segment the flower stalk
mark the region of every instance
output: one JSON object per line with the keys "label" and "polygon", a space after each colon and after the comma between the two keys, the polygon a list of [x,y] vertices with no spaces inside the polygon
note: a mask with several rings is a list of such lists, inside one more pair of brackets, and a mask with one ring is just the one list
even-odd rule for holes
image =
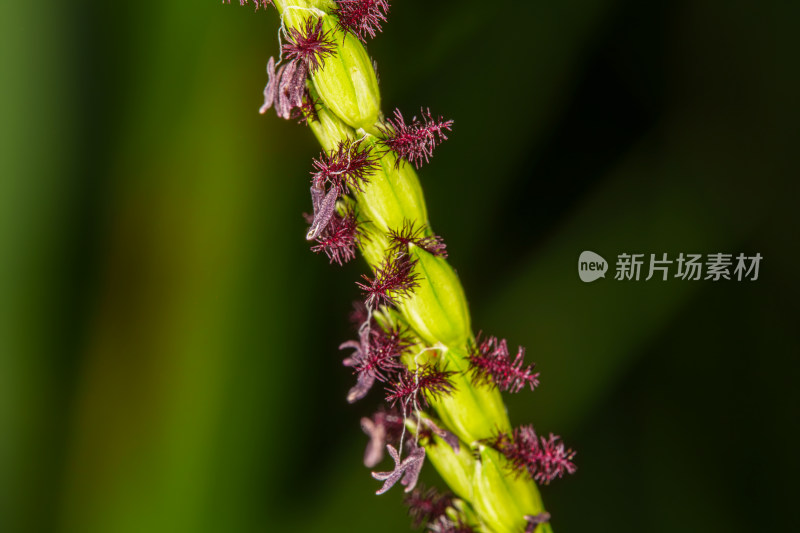
{"label": "flower stalk", "polygon": [[523,364],[523,348],[512,361],[505,341],[491,337],[483,341],[473,335],[466,297],[457,275],[448,262],[444,241],[431,231],[424,197],[416,169],[427,163],[454,123],[425,111],[407,121],[398,109],[390,119],[383,116],[375,68],[363,44],[388,20],[389,0],[273,0],[281,18],[281,56],[277,62],[270,58],[264,110],[274,106],[280,117],[301,116],[310,127],[324,151],[314,163],[311,182],[313,214],[307,236],[315,252],[325,252],[332,263],[350,261],[357,245],[373,273],[357,283],[365,298],[356,314],[358,340],[346,342],[340,348],[354,350],[344,363],[355,370],[357,382],[347,397],[350,402],[363,398],[377,386],[384,386],[387,403],[393,407],[361,421],[370,438],[364,463],[373,468],[388,451],[396,465],[390,472],[372,472],[375,478],[384,482],[378,493],[387,492],[397,481],[411,493],[425,459],[434,465],[455,496],[435,496],[429,491],[412,493],[412,516],[431,531],[477,531],[497,533],[552,532],[537,486],[575,470],[572,453],[554,436],[539,438],[531,426],[512,429],[500,391],[515,392],[538,385],[538,373]]}

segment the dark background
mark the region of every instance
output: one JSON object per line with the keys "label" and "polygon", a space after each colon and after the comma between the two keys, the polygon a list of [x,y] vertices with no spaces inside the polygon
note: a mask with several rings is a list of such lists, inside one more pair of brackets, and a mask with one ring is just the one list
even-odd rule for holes
{"label": "dark background", "polygon": [[[422,105],[455,120],[454,134],[420,174],[434,228],[445,238],[470,300],[474,327],[526,346],[543,377],[539,390],[508,398],[512,421],[559,433],[577,451],[578,473],[542,489],[557,532],[787,532],[797,525],[798,313],[798,72],[798,2],[582,0],[495,2],[395,1],[389,25],[368,47],[380,66],[384,112],[397,106],[411,115]],[[357,421],[377,403],[376,395],[353,407],[343,400],[352,379],[335,347],[351,335],[346,320],[363,262],[336,269],[307,250],[301,213],[310,209],[307,178],[317,146],[308,129],[258,113],[268,57],[276,53],[277,15],[210,1],[13,3],[0,18],[0,55],[3,64],[0,197],[0,531],[116,532],[408,531],[399,489],[376,498],[377,483],[360,463],[365,441]],[[578,281],[575,264],[581,250],[597,251],[613,264],[617,253],[759,253],[764,257],[758,281]]]}

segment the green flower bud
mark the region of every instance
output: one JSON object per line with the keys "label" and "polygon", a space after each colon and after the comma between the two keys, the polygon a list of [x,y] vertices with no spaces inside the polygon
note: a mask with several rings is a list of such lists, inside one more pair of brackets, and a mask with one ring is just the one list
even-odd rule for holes
{"label": "green flower bud", "polygon": [[[476,466],[473,477],[473,498],[471,502],[477,512],[495,533],[518,533],[526,529],[525,515],[536,515],[544,511],[543,506],[533,481],[526,477],[510,475],[500,454],[492,449],[479,444],[480,459],[475,462]],[[549,523],[538,526],[536,533],[551,532]]]}
{"label": "green flower bud", "polygon": [[[369,176],[369,183],[365,186],[363,191],[355,194],[365,218],[375,225],[377,231],[387,233],[391,229],[399,229],[407,219],[423,224],[427,224],[427,213],[423,195],[419,181],[413,169],[408,165],[395,166],[395,158],[386,153],[379,161],[380,167],[374,173]],[[374,138],[368,136],[365,142],[369,142],[374,153],[379,154],[382,148],[376,145]],[[377,264],[370,260],[371,266]]]}
{"label": "green flower bud", "polygon": [[439,396],[431,402],[442,421],[462,440],[471,444],[483,439],[491,438],[496,431],[509,431],[511,426],[500,392],[496,389],[484,386],[474,386],[470,381],[465,351],[449,346],[444,354],[444,369],[458,372],[450,377],[455,389],[452,394]]}
{"label": "green flower bud", "polygon": [[[432,444],[426,447],[427,459],[433,464],[455,495],[466,500],[471,499],[472,487],[472,475],[476,467],[474,458],[468,448],[462,446],[457,453],[451,446],[438,436],[432,435]],[[416,431],[416,427],[412,427],[412,431]]]}
{"label": "green flower bud", "polygon": [[[361,191],[355,191],[354,195],[358,203],[358,213],[364,229],[367,233],[367,238],[362,241],[361,250],[368,263],[374,268],[385,258],[389,243],[387,235],[390,229],[400,229],[407,220],[427,222],[427,212],[420,184],[416,174],[410,166],[395,167],[393,157],[385,155],[379,159],[380,167],[373,173],[369,175],[368,182]],[[380,149],[368,137],[374,153]]]}
{"label": "green flower bud", "polygon": [[464,346],[471,335],[469,313],[463,289],[455,272],[445,259],[433,255],[412,245],[409,247],[411,258],[418,260],[414,270],[422,277],[420,285],[409,298],[401,302],[401,311],[411,326],[423,339],[431,344],[442,343],[449,346]]}
{"label": "green flower bud", "polygon": [[281,12],[285,28],[300,28],[310,16],[322,18],[322,29],[334,46],[334,53],[332,57],[326,57],[321,67],[313,70],[311,77],[313,84],[323,103],[347,124],[355,128],[365,128],[373,126],[378,120],[380,112],[380,95],[377,78],[372,62],[362,43],[350,33],[344,33],[338,26],[336,17],[319,8],[330,8],[330,2],[298,1],[290,3],[283,1],[276,3]]}
{"label": "green flower bud", "polygon": [[323,67],[310,75],[323,102],[344,121],[354,128],[366,128],[377,122],[380,111],[380,96],[377,79],[373,65],[362,43],[350,33],[344,35],[336,28],[332,17],[328,16],[323,24],[324,28],[334,30],[332,34],[337,43],[336,53],[335,57],[327,59]]}

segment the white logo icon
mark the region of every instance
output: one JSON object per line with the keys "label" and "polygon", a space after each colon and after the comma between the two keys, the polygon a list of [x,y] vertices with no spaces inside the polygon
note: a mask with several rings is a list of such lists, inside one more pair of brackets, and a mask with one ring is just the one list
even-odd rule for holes
{"label": "white logo icon", "polygon": [[579,258],[578,271],[580,279],[584,282],[592,282],[602,277],[604,278],[605,274],[608,269],[608,264],[602,256],[590,251],[585,251],[580,254]]}

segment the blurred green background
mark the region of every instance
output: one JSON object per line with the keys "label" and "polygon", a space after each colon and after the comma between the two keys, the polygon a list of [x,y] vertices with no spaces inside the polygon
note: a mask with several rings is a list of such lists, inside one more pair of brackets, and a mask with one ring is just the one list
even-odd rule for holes
{"label": "blurred green background", "polygon": [[[396,106],[412,114],[421,104],[456,121],[454,133],[421,174],[434,228],[445,238],[470,300],[474,326],[526,346],[543,375],[540,390],[508,399],[512,420],[561,434],[578,452],[579,473],[542,490],[558,532],[784,532],[796,528],[798,465],[795,436],[799,414],[798,258],[798,2],[590,0],[462,2],[394,1],[389,25],[369,46],[380,67],[385,112]],[[347,317],[364,264],[358,260],[339,270],[308,251],[304,238],[310,160],[319,150],[308,129],[258,113],[268,57],[276,53],[277,15],[212,1],[7,3],[0,18],[0,54],[3,70],[0,175],[0,532],[401,532],[410,530],[398,489],[376,498],[377,484],[360,462],[365,442],[357,421],[377,404],[377,394],[352,407],[343,400],[352,379],[335,347],[350,336]],[[757,282],[580,282],[575,272],[578,254],[588,248],[613,261],[618,253],[761,253],[764,258]]]}

